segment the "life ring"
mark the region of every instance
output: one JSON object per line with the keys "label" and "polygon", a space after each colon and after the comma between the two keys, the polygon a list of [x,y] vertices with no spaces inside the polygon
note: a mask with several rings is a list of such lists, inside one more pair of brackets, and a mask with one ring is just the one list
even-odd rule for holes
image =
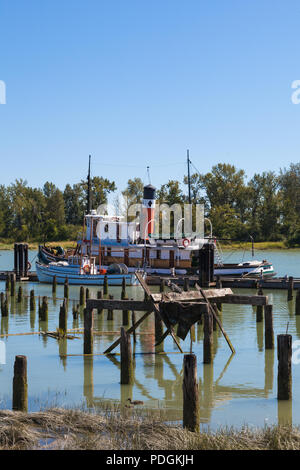
{"label": "life ring", "polygon": [[90,266],[89,265],[85,265],[83,268],[83,269],[85,273],[85,274],[89,274],[90,272]]}
{"label": "life ring", "polygon": [[186,238],[185,238],[182,243],[185,248],[187,248],[189,246],[190,242],[190,240]]}

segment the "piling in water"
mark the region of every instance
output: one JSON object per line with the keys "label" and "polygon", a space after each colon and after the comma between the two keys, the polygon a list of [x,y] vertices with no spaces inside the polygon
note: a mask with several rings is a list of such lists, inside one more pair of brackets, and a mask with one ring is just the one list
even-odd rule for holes
{"label": "piling in water", "polygon": [[203,346],[203,362],[207,364],[211,363],[212,361],[213,338],[213,324],[212,315],[210,311],[208,306],[207,305],[207,309],[204,313],[204,324],[203,329],[204,333]]}
{"label": "piling in water", "polygon": [[277,396],[278,400],[288,400],[292,398],[292,377],[291,368],[292,346],[292,336],[287,334],[282,334],[277,336],[277,344],[278,366],[277,391]]}
{"label": "piling in water", "polygon": [[108,279],[106,274],[104,277],[103,290],[103,294],[106,295],[108,294]]}
{"label": "piling in water", "polygon": [[80,306],[83,306],[85,302],[85,295],[84,288],[82,285],[80,288]]}
{"label": "piling in water", "polygon": [[22,288],[20,285],[18,289],[17,302],[20,303],[22,302]]}
{"label": "piling in water", "polygon": [[34,311],[36,307],[35,299],[35,295],[34,290],[31,290],[30,293],[30,311]]}
{"label": "piling in water", "polygon": [[66,299],[64,299],[64,301],[60,308],[59,317],[59,329],[66,333],[67,330],[67,312],[66,303]]}
{"label": "piling in water", "polygon": [[10,277],[10,290],[11,296],[14,296],[15,294],[15,288],[16,276],[15,274],[11,274]]}
{"label": "piling in water", "polygon": [[8,316],[8,307],[7,300],[3,292],[1,292],[1,315],[4,317]]}
{"label": "piling in water", "polygon": [[56,276],[54,276],[52,282],[52,293],[55,294],[56,292],[57,283],[57,279]]}
{"label": "piling in water", "polygon": [[265,348],[268,349],[274,349],[274,340],[273,319],[273,306],[271,305],[265,305],[264,309],[265,323]]}
{"label": "piling in water", "polygon": [[184,291],[188,292],[189,290],[189,279],[190,278],[186,277],[184,279]]}
{"label": "piling in water", "polygon": [[20,411],[27,412],[28,408],[28,396],[27,373],[27,360],[26,356],[20,356],[15,357],[14,369],[13,386],[13,402],[12,407],[14,411]]}
{"label": "piling in water", "polygon": [[288,285],[287,300],[290,301],[293,299],[293,293],[294,283],[294,279],[291,275],[288,279]]}
{"label": "piling in water", "polygon": [[[97,299],[100,300],[103,298],[103,295],[101,290],[97,292]],[[103,310],[104,309],[98,308],[97,311],[98,314],[102,314]]]}
{"label": "piling in water", "polygon": [[[155,344],[159,342],[163,335],[164,331],[163,322],[161,318],[157,313],[158,312],[154,312],[155,326]],[[164,347],[164,341],[162,341],[156,348],[157,351],[163,351]]]}
{"label": "piling in water", "polygon": [[[263,307],[262,305],[258,305],[256,308],[256,322],[262,322],[263,318]],[[261,287],[260,287],[258,291],[258,295],[263,295],[263,291]]]}
{"label": "piling in water", "polygon": [[160,291],[162,294],[165,290],[165,281],[164,279],[160,279]]}
{"label": "piling in water", "polygon": [[92,354],[93,352],[93,315],[92,310],[85,308],[84,311],[84,349],[83,353],[86,354]]}
{"label": "piling in water", "polygon": [[199,431],[199,393],[197,381],[197,357],[193,354],[184,355],[183,369],[184,367],[183,386],[183,427],[190,431],[195,432]]}
{"label": "piling in water", "polygon": [[6,282],[5,289],[8,293],[10,290],[10,277],[8,273],[6,276]]}
{"label": "piling in water", "polygon": [[48,317],[48,298],[45,296],[43,296],[42,301],[42,303],[40,311],[40,320],[43,321],[47,321]]}
{"label": "piling in water", "polygon": [[[124,326],[128,326],[129,324],[129,310],[123,310],[122,313],[122,325]],[[124,300],[128,300],[128,297],[126,296],[122,299]]]}
{"label": "piling in water", "polygon": [[90,297],[89,292],[89,288],[86,288],[86,293],[85,291],[86,299],[87,301]]}
{"label": "piling in water", "polygon": [[121,327],[121,342],[120,346],[121,354],[121,359],[120,382],[122,384],[128,384],[133,383],[133,368],[132,351],[131,346],[130,335],[126,333],[125,328]]}
{"label": "piling in water", "polygon": [[298,289],[296,294],[295,307],[295,315],[300,315],[300,289]]}

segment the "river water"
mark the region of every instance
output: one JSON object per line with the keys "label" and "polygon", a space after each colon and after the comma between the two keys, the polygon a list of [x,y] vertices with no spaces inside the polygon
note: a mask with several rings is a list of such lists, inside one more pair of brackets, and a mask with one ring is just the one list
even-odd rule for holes
{"label": "river water", "polygon": [[[15,299],[11,300],[9,316],[1,319],[1,335],[10,334],[1,338],[5,345],[5,363],[0,365],[0,408],[11,408],[13,369],[15,355],[27,355],[29,409],[33,411],[50,406],[78,407],[96,408],[106,402],[124,403],[128,397],[144,401],[144,407],[154,410],[164,410],[168,420],[181,422],[182,418],[182,377],[183,355],[178,353],[172,338],[167,338],[164,343],[165,355],[154,355],[154,323],[152,315],[138,328],[137,342],[134,346],[135,356],[135,383],[131,386],[120,385],[119,355],[108,357],[101,354],[119,335],[123,312],[115,311],[113,320],[108,321],[106,311],[101,315],[95,314],[94,328],[96,332],[103,332],[94,336],[94,357],[83,357],[83,334],[77,334],[78,339],[60,341],[37,334],[21,335],[40,331],[55,331],[58,326],[59,309],[63,296],[63,286],[57,286],[56,297],[52,297],[51,285],[32,283],[22,283],[23,293],[27,296],[32,288],[37,296],[49,296],[49,311],[47,325],[39,321],[38,312],[30,313],[28,297],[18,304]],[[228,346],[220,331],[214,332],[214,365],[203,365],[203,326],[197,324],[193,351],[197,356],[200,402],[200,419],[202,427],[216,429],[221,426],[262,426],[266,424],[289,423],[300,425],[300,364],[292,364],[293,384],[293,399],[289,401],[277,401],[277,360],[276,351],[264,350],[264,323],[256,323],[255,309],[250,306],[223,305],[223,326],[236,350],[236,354],[232,356]],[[269,303],[273,304],[275,336],[288,330],[293,337],[293,342],[300,339],[300,317],[294,315],[294,300],[287,303],[287,291],[267,290],[263,293],[269,296]],[[272,262],[279,276],[291,275],[300,277],[300,251],[287,251],[256,252],[255,259],[266,259]],[[69,286],[68,328],[83,328],[83,311],[77,320],[73,320],[72,307],[79,302],[79,287]],[[0,251],[0,270],[13,269],[13,251]],[[240,251],[231,255],[223,254],[227,262],[249,260],[249,255]],[[144,299],[143,291],[139,286],[127,288],[129,298]],[[185,341],[179,341],[183,350],[189,353],[190,341],[189,335]],[[110,287],[109,292],[120,299],[120,287]],[[256,294],[255,291],[238,289],[239,294]],[[97,288],[89,287],[91,296],[96,298]],[[29,257],[34,267],[35,252],[30,252]],[[0,281],[0,290],[5,291],[5,283]],[[137,320],[142,312],[136,312]],[[294,344],[295,352],[298,344]],[[119,353],[119,347],[114,352]]]}

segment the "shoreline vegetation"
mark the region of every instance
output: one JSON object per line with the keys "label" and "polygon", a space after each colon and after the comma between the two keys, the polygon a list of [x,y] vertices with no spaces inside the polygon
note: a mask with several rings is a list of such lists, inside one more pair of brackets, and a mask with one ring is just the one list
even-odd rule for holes
{"label": "shoreline vegetation", "polygon": [[244,426],[240,429],[225,427],[213,432],[209,430],[202,430],[198,433],[194,433],[182,428],[181,424],[167,424],[164,419],[162,410],[152,411],[120,408],[113,411],[108,409],[100,413],[71,409],[54,408],[47,410],[29,413],[0,410],[0,450],[128,450],[187,450],[191,451],[204,450],[300,450],[300,429],[291,425],[265,426],[261,428],[252,428]]}
{"label": "shoreline vegetation", "polygon": [[[260,251],[269,250],[299,250],[300,246],[290,247],[286,245],[284,241],[266,241],[264,242],[258,242],[254,244],[254,250]],[[241,243],[233,242],[235,243],[225,244],[226,243],[221,244],[222,251],[241,250],[251,251],[252,247],[251,242],[239,242]],[[47,242],[46,245],[54,247],[59,246],[63,247],[65,249],[71,249],[76,247],[77,242],[72,240],[62,241],[57,241]],[[0,239],[0,250],[14,250],[14,242],[9,239]],[[43,243],[33,241],[28,243],[27,241],[29,250],[37,250],[39,245]]]}

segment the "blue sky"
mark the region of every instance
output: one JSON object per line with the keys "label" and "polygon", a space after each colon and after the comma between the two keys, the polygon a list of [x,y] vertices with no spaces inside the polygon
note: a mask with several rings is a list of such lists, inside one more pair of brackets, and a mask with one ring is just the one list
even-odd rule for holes
{"label": "blue sky", "polygon": [[201,172],[208,172],[213,164],[225,162],[244,169],[249,178],[256,172],[280,169],[300,160],[300,106],[291,102],[291,83],[300,78],[299,42],[300,1],[254,0],[150,0],[0,0],[0,80],[6,81],[7,103],[0,106],[0,151],[1,161],[0,184],[9,184],[16,178],[26,179],[31,186],[42,186],[47,179],[63,189],[66,183],[75,183],[87,175],[88,154],[92,154],[92,173],[115,181],[119,190],[123,190],[128,179],[136,176],[146,180],[146,167],[150,165],[151,181],[157,187],[171,179],[182,180],[186,170],[186,149],[190,150],[191,160]]}

